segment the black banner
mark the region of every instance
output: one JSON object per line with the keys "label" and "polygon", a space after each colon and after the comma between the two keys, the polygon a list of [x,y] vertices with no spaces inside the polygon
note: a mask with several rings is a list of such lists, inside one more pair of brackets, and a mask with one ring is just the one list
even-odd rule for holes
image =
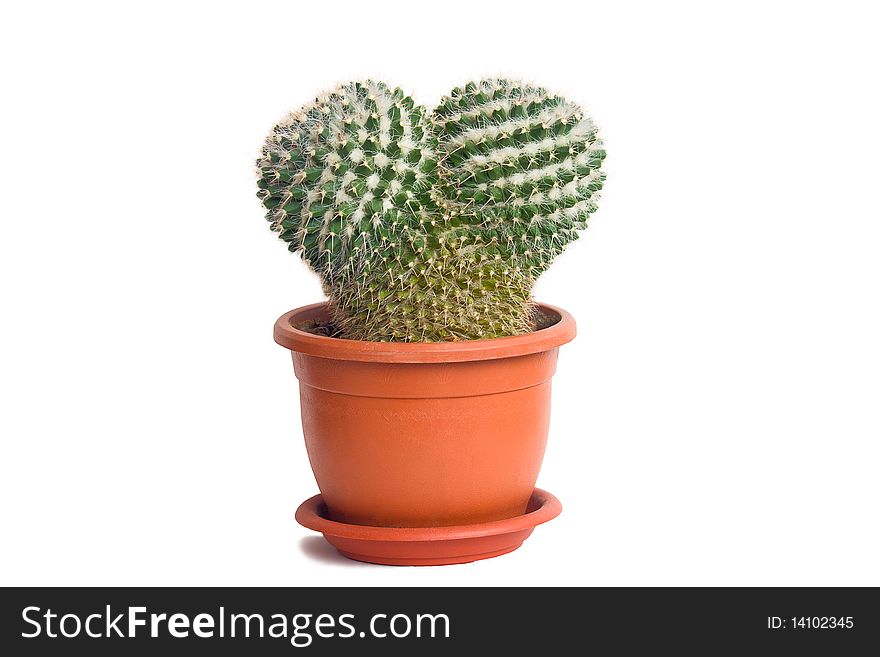
{"label": "black banner", "polygon": [[[574,648],[574,655],[600,650],[598,654],[707,654],[738,649],[779,654],[850,655],[880,646],[880,599],[875,588],[674,588],[670,589],[424,588],[24,588],[0,590],[0,655],[47,655],[62,654],[117,655],[141,652],[166,655],[219,654],[294,654],[335,655],[364,650],[386,654],[450,655],[450,651],[490,647],[493,655],[505,650],[517,655]],[[657,649],[644,653],[646,645]]]}

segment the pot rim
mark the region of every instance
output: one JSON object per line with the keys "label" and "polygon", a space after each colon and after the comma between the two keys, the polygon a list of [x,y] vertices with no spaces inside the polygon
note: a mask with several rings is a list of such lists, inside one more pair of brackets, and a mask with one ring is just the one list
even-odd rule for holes
{"label": "pot rim", "polygon": [[576,324],[574,319],[566,310],[547,304],[535,302],[541,311],[559,318],[556,322],[545,328],[521,335],[483,340],[470,340],[443,342],[373,342],[323,336],[297,329],[294,325],[320,318],[326,319],[328,315],[328,301],[299,307],[284,314],[274,324],[274,339],[280,345],[294,352],[331,359],[351,361],[397,363],[428,363],[478,361],[519,356],[548,351],[572,340],[576,334]]}

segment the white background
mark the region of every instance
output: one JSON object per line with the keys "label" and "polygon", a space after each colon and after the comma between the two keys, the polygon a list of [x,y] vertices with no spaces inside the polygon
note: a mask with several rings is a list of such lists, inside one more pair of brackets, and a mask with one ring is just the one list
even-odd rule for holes
{"label": "white background", "polygon": [[[0,352],[2,411],[0,582],[5,585],[880,585],[880,409],[880,192],[877,16],[863,3],[796,3],[456,2],[341,2],[319,3],[16,3],[5,6],[0,24],[0,58],[3,62],[0,142],[2,333]],[[600,126],[607,145],[607,186],[591,227],[539,283],[536,298],[568,308],[579,322],[580,336],[560,352],[550,440],[539,484],[563,500],[564,514],[536,531],[520,551],[491,561],[441,568],[391,568],[347,562],[291,517],[299,502],[317,491],[301,440],[297,388],[288,353],[271,340],[272,323],[285,310],[321,299],[319,284],[267,229],[255,191],[253,164],[265,135],[282,115],[335,83],[369,75],[403,87],[426,105],[473,76],[521,76],[582,103]]]}

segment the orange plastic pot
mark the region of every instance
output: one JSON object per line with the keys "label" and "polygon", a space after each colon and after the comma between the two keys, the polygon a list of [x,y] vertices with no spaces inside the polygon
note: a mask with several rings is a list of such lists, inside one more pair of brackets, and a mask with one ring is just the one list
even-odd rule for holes
{"label": "orange plastic pot", "polygon": [[558,347],[575,337],[575,320],[565,311],[542,303],[541,310],[556,322],[526,335],[488,340],[430,343],[365,342],[328,337],[296,328],[328,319],[327,305],[323,303],[292,310],[278,319],[273,330],[276,342],[292,351],[294,370],[299,380],[303,430],[309,459],[330,519],[341,523],[387,527],[431,527],[485,523],[524,515],[543,460],[549,423],[551,382],[556,366]]}

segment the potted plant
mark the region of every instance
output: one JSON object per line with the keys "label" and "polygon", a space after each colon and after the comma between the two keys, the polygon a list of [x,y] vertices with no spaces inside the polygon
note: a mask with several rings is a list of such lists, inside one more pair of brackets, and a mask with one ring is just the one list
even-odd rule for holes
{"label": "potted plant", "polygon": [[329,301],[286,312],[275,324],[275,341],[291,350],[300,389],[303,431],[310,462],[321,493],[299,507],[296,519],[321,533],[346,556],[375,563],[404,564],[460,563],[516,550],[536,525],[556,516],[562,508],[552,495],[534,488],[547,438],[551,382],[559,346],[575,337],[575,321],[563,310],[531,300],[534,281],[587,224],[605,177],[600,168],[606,153],[593,123],[576,105],[541,88],[503,79],[489,79],[455,89],[430,113],[399,90],[375,81],[346,83],[287,116],[269,134],[257,164],[259,192],[271,229],[318,274]]}

